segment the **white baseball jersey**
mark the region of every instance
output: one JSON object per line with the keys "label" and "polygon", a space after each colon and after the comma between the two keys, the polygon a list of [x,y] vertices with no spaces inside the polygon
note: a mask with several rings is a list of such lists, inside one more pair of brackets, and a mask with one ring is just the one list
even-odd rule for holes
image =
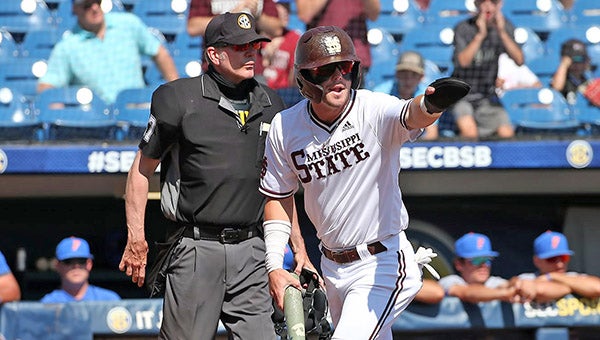
{"label": "white baseball jersey", "polygon": [[304,100],[292,107],[277,114],[271,124],[266,146],[263,174],[259,190],[268,197],[283,198],[291,196],[299,189],[299,180],[304,188],[305,210],[316,228],[318,237],[326,248],[334,250],[347,248],[362,244],[382,240],[403,230],[408,226],[408,215],[402,201],[398,180],[400,168],[400,148],[404,142],[416,139],[423,130],[408,130],[405,121],[411,100],[402,100],[390,95],[363,90],[353,90],[348,105],[340,116],[331,124],[324,123],[313,113],[308,100]]}

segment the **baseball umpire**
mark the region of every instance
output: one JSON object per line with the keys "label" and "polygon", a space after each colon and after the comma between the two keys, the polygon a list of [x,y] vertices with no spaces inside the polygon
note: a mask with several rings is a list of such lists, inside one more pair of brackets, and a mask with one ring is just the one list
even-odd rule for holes
{"label": "baseball umpire", "polygon": [[[167,231],[167,242],[163,244],[148,280],[154,297],[164,294],[163,316],[159,339],[214,339],[219,320],[225,325],[230,339],[275,339],[276,335],[271,321],[272,299],[269,294],[265,263],[265,246],[261,229],[265,199],[257,190],[266,137],[273,116],[285,107],[282,100],[270,89],[254,80],[254,66],[260,42],[269,40],[257,34],[254,17],[244,13],[226,13],[213,18],[207,26],[205,37],[206,45],[205,55],[210,65],[208,71],[198,77],[181,79],[162,85],[153,93],[149,123],[128,176],[126,190],[126,212],[128,237],[120,268],[140,286],[144,284],[148,245],[145,239],[144,222],[149,180],[160,162],[161,166],[161,208],[170,225]],[[298,267],[311,267],[298,226],[291,241]]]}
{"label": "baseball umpire", "polygon": [[468,93],[469,85],[457,79],[440,79],[428,86],[425,93],[407,101],[385,94],[358,89],[360,66],[352,41],[346,32],[335,26],[322,26],[308,30],[301,36],[296,49],[296,76],[300,91],[307,99],[275,116],[268,135],[260,190],[267,198],[264,227],[270,291],[280,308],[283,304],[285,288],[291,285],[300,289],[300,283],[282,268],[284,247],[290,233],[293,214],[293,195],[299,188],[299,181],[304,189],[305,208],[321,242],[321,268],[325,282],[327,298],[334,327],[333,339],[392,339],[392,325],[420,289],[422,274],[413,249],[404,232],[408,225],[408,215],[402,199],[398,181],[400,166],[400,149],[403,143],[416,139],[424,128],[438,119],[446,108]]}

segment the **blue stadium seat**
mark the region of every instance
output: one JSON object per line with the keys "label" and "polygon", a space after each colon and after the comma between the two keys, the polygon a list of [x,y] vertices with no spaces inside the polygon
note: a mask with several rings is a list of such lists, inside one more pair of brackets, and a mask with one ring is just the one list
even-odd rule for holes
{"label": "blue stadium seat", "polygon": [[419,29],[425,21],[423,14],[413,2],[412,0],[398,0],[394,1],[381,1],[381,10],[378,18],[375,22],[367,21],[367,23],[369,28],[382,28],[386,30],[394,37],[395,41],[399,42],[404,34],[412,30]]}
{"label": "blue stadium seat", "polygon": [[571,10],[571,22],[576,25],[596,25],[600,24],[600,1],[596,0],[576,0]]}
{"label": "blue stadium seat", "polygon": [[452,56],[454,50],[453,45],[454,32],[453,28],[447,25],[433,25],[427,25],[426,29],[412,31],[405,34],[400,45],[400,52],[411,50],[418,52],[427,59],[434,62],[443,73],[451,74],[453,69]]}
{"label": "blue stadium seat", "polygon": [[142,136],[148,123],[152,96],[154,88],[150,87],[144,88],[123,90],[118,94],[113,107],[113,114],[121,131],[119,131],[117,139],[135,140],[139,140]]}
{"label": "blue stadium seat", "polygon": [[17,57],[19,52],[18,45],[14,40],[11,34],[6,30],[0,27],[0,62],[12,59],[12,58]]}
{"label": "blue stadium seat", "polygon": [[4,0],[0,2],[0,18],[2,18],[0,25],[12,34],[16,41],[20,43],[24,35],[28,32],[34,30],[40,30],[47,29],[52,25],[53,21],[52,15],[50,11],[43,0],[31,0],[27,1],[15,0]]}
{"label": "blue stadium seat", "polygon": [[552,78],[559,64],[560,60],[558,55],[545,55],[540,58],[537,58],[531,61],[526,61],[527,66],[529,67],[531,71],[535,73],[538,77],[543,86],[549,87]]}
{"label": "blue stadium seat", "polygon": [[68,87],[64,88],[54,88],[43,91],[36,97],[33,103],[36,115],[44,125],[45,139],[50,140],[95,140],[108,141],[116,139],[117,125],[109,107],[89,89],[84,87]]}
{"label": "blue stadium seat", "polygon": [[5,87],[0,88],[0,141],[41,141],[41,125],[32,111],[31,106],[26,97],[12,89]]}
{"label": "blue stadium seat", "polygon": [[399,51],[399,47],[391,33],[384,28],[377,27],[369,30],[368,37],[370,45],[372,60],[371,66],[366,76],[365,74],[363,88],[371,89],[388,79],[393,79],[395,72],[395,65],[400,54]]}
{"label": "blue stadium seat", "polygon": [[580,127],[579,121],[574,117],[568,104],[562,94],[550,88],[521,88],[506,91],[500,99],[515,126],[517,134],[526,134],[530,133],[543,134],[573,134],[577,133]]}
{"label": "blue stadium seat", "polygon": [[14,89],[29,98],[35,97],[36,93],[38,78],[44,75],[47,69],[47,65],[46,60],[39,58],[30,57],[26,58],[13,58],[0,63],[0,84]]}
{"label": "blue stadium seat", "polygon": [[426,12],[427,16],[425,22],[437,25],[443,25],[453,27],[459,22],[467,18],[469,18],[476,9],[473,0],[431,0],[428,10]]}
{"label": "blue stadium seat", "polygon": [[[182,56],[184,57],[173,57],[174,62],[180,77],[194,77],[200,75],[202,72],[202,65],[200,59],[196,56],[188,57]],[[165,82],[159,70],[153,62],[147,65],[146,70],[144,74],[145,79],[148,86],[155,87]]]}
{"label": "blue stadium seat", "polygon": [[505,15],[515,26],[528,27],[540,34],[546,34],[554,30],[558,29],[567,25],[569,19],[567,14],[557,0],[513,0],[511,1],[503,1],[503,6],[502,10]]}
{"label": "blue stadium seat", "polygon": [[26,34],[23,41],[20,45],[20,57],[31,57],[45,59],[49,58],[53,48],[56,43],[61,40],[64,31],[56,29],[48,29],[50,30],[38,31],[32,31]]}
{"label": "blue stadium seat", "polygon": [[514,34],[515,41],[520,45],[524,55],[526,64],[527,63],[538,58],[543,57],[546,51],[546,46],[537,33],[528,27],[516,27]]}
{"label": "blue stadium seat", "polygon": [[577,119],[581,122],[582,126],[582,130],[587,134],[595,135],[596,136],[600,135],[600,108],[590,103],[582,94],[578,92],[576,98],[575,102],[573,105],[573,111]]}
{"label": "blue stadium seat", "polygon": [[177,57],[192,57],[199,58],[203,55],[202,46],[202,37],[198,36],[192,37],[185,31],[176,35],[173,41],[167,45],[170,51],[172,56]]}
{"label": "blue stadium seat", "polygon": [[133,9],[132,13],[136,14],[147,26],[155,28],[159,30],[166,36],[168,41],[173,40],[176,35],[186,31],[187,15],[190,6],[186,0],[161,1],[151,0],[138,0]]}

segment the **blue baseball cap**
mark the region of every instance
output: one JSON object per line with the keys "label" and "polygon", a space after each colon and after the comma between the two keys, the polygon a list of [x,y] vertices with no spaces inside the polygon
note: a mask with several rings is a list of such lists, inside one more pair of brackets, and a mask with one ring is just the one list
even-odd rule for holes
{"label": "blue baseball cap", "polygon": [[569,249],[568,242],[564,234],[548,230],[537,237],[534,241],[534,253],[538,258],[545,259],[561,255],[572,255],[575,253]]}
{"label": "blue baseball cap", "polygon": [[89,245],[87,241],[81,238],[72,236],[62,240],[56,247],[56,258],[60,261],[72,258],[85,258],[94,259],[93,255],[90,253],[90,249]]}
{"label": "blue baseball cap", "polygon": [[488,237],[482,234],[470,232],[470,233],[464,235],[455,242],[455,252],[457,256],[463,258],[486,257],[495,257],[499,255],[499,253],[491,249],[491,243]]}

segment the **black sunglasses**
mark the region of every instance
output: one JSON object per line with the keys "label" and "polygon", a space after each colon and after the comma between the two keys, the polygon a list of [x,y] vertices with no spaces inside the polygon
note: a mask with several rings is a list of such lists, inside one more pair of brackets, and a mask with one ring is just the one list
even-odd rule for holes
{"label": "black sunglasses", "polygon": [[59,262],[61,262],[64,264],[69,266],[74,265],[80,265],[82,266],[86,264],[88,259],[86,258],[68,258],[70,259],[66,259]]}
{"label": "black sunglasses", "polygon": [[83,9],[87,10],[91,8],[94,4],[96,4],[100,5],[101,4],[101,0],[86,0],[82,3],[79,3],[78,5],[83,7]]}

